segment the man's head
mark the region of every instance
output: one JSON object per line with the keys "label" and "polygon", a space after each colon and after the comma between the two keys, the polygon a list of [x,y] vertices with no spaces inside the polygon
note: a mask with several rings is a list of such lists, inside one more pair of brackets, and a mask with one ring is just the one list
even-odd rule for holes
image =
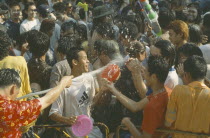
{"label": "man's head", "polygon": [[107,22],[103,22],[105,23],[102,23],[95,28],[95,32],[97,33],[99,38],[109,40],[114,40],[115,38],[115,31],[112,24]]}
{"label": "man's head", "polygon": [[141,63],[146,57],[146,49],[145,45],[144,45],[140,42],[138,41],[133,42],[131,43],[131,47],[127,48],[126,50],[129,54],[130,57],[135,58],[137,58]]}
{"label": "man's head", "polygon": [[29,49],[33,56],[33,57],[38,58],[39,58],[45,55],[49,48],[50,43],[50,39],[49,39],[48,35],[45,34],[41,32],[37,32],[39,33],[35,33],[33,36],[32,35],[28,41],[29,45]]}
{"label": "man's head", "polygon": [[6,33],[2,31],[0,31],[0,60],[1,60],[7,56],[9,55],[9,49],[10,49],[12,45],[12,41],[11,40],[7,34],[8,33]]}
{"label": "man's head", "polygon": [[77,44],[78,38],[76,36],[72,35],[68,35],[68,36],[61,37],[59,41],[58,42],[57,52],[56,50],[57,54],[57,60],[58,60],[60,61],[65,59],[67,54],[69,53],[70,49],[76,46]]}
{"label": "man's head", "polygon": [[71,68],[71,69],[76,71],[80,74],[84,73],[89,71],[89,61],[87,57],[87,55],[83,48],[78,47],[74,47],[70,49],[68,54],[67,55],[67,60]]}
{"label": "man's head", "polygon": [[15,2],[13,2],[9,5],[10,9],[10,15],[12,20],[21,20],[22,13],[21,8],[19,4],[20,3],[13,1]]}
{"label": "man's head", "polygon": [[37,11],[35,3],[31,2],[28,2],[25,7],[25,11],[27,15],[27,19],[31,19],[30,20],[35,18],[36,16]]}
{"label": "man's head", "polygon": [[55,14],[57,19],[62,22],[66,19],[63,19],[66,17],[64,17],[66,14],[66,4],[63,2],[59,2],[53,5],[53,9],[55,10]]}
{"label": "man's head", "polygon": [[64,22],[61,26],[61,37],[74,34],[77,34],[76,29],[76,23],[72,21],[68,21],[70,22]]}
{"label": "man's head", "polygon": [[169,31],[169,36],[170,36],[169,38],[172,43],[177,46],[178,43],[179,45],[179,43],[184,41],[188,41],[189,36],[189,32],[188,25],[184,22],[180,20],[174,20],[176,21],[171,22],[168,27]]}
{"label": "man's head", "polygon": [[199,24],[201,20],[201,11],[199,3],[195,2],[190,4],[186,7],[188,7],[187,20],[188,22],[193,23]]}
{"label": "man's head", "polygon": [[204,58],[196,55],[189,57],[184,63],[184,70],[185,74],[184,75],[184,79],[183,79],[185,84],[191,83],[191,82],[195,81],[199,81],[204,79],[206,75],[207,71],[207,66],[206,62]]}
{"label": "man's head", "polygon": [[170,41],[165,40],[161,40],[157,42],[156,41],[155,45],[150,47],[150,52],[152,56],[161,56],[167,60],[171,68],[173,66],[175,61],[176,55],[175,47],[174,46]]}
{"label": "man's head", "polygon": [[102,63],[104,65],[108,64],[111,60],[113,60],[117,58],[119,58],[120,54],[118,43],[112,40],[100,40],[96,41],[94,45],[94,49],[96,50],[98,57]]}
{"label": "man's head", "polygon": [[167,61],[164,59],[166,58],[154,56],[150,56],[148,62],[148,66],[145,70],[144,75],[146,81],[146,85],[149,86],[153,86],[157,84],[161,84],[163,85],[168,75],[169,69],[169,65]]}
{"label": "man's head", "polygon": [[52,19],[47,19],[43,20],[40,27],[40,31],[46,34],[50,37],[52,36],[55,28],[55,21]]}
{"label": "man's head", "polygon": [[21,85],[21,79],[18,73],[19,72],[17,72],[13,69],[1,69],[0,72],[0,90],[2,95],[4,91],[4,95],[8,97],[9,99],[14,100],[15,100],[17,96],[19,93]]}
{"label": "man's head", "polygon": [[199,47],[192,43],[187,43],[185,44],[179,48],[177,54],[178,60],[178,64],[180,63],[184,63],[188,57],[190,57],[194,55],[200,56],[203,57],[203,54]]}
{"label": "man's head", "polygon": [[39,15],[39,17],[44,18],[48,18],[50,13],[50,7],[47,5],[41,4],[43,5],[38,6],[37,11]]}

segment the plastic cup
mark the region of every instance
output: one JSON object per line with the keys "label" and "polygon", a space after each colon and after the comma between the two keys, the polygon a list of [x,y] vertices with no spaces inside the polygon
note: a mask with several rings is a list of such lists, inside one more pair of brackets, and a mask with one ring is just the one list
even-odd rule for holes
{"label": "plastic cup", "polygon": [[89,134],[91,131],[93,127],[93,125],[92,121],[88,116],[84,115],[81,115],[77,117],[77,120],[75,124],[73,125],[72,126],[72,131],[75,136],[79,137],[83,137]]}

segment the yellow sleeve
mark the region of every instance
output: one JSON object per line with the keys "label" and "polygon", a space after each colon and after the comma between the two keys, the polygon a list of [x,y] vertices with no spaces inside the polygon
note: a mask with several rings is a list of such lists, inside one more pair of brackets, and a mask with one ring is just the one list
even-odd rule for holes
{"label": "yellow sleeve", "polygon": [[23,73],[22,71],[23,78],[22,76],[23,80],[22,81],[23,87],[22,85],[23,89],[22,87],[23,92],[25,95],[31,93],[31,90],[29,77],[27,64],[24,58],[22,60],[23,65],[22,63],[22,69]]}
{"label": "yellow sleeve", "polygon": [[175,122],[177,113],[177,108],[176,104],[177,100],[177,95],[179,91],[181,86],[176,86],[173,90],[170,96],[169,101],[167,107],[167,109],[165,119],[165,124],[168,128],[169,127]]}

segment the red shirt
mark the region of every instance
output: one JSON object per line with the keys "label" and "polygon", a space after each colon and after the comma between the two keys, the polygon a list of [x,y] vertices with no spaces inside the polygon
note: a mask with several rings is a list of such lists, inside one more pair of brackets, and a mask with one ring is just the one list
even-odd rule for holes
{"label": "red shirt", "polygon": [[144,131],[154,136],[154,131],[158,128],[163,126],[164,124],[165,115],[168,101],[168,94],[167,92],[163,92],[153,96],[152,94],[147,97],[149,99],[149,103],[146,106],[144,110],[143,118],[142,129]]}
{"label": "red shirt", "polygon": [[39,100],[37,99],[29,101],[18,101],[8,100],[1,96],[0,97],[0,138],[20,138],[22,134],[23,133],[19,130],[21,126],[23,126],[27,125],[33,121],[39,116],[41,109],[41,104]]}

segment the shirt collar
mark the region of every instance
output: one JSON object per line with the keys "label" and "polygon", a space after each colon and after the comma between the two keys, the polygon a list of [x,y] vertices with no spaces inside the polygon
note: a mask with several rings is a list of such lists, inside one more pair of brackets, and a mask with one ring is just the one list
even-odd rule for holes
{"label": "shirt collar", "polygon": [[189,82],[188,86],[193,87],[199,87],[206,88],[207,86],[205,84],[198,81],[194,81],[190,83]]}

